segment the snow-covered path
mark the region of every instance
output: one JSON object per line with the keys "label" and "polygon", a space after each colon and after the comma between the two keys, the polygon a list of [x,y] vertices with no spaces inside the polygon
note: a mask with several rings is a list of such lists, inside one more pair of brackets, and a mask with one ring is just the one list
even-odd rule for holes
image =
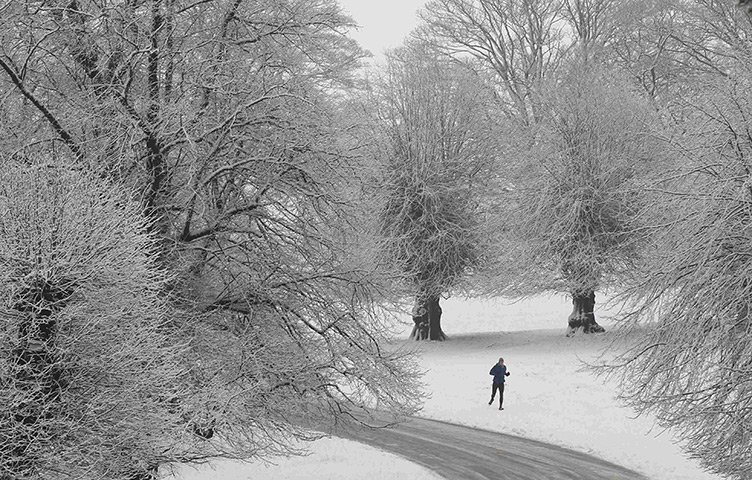
{"label": "snow-covered path", "polygon": [[[644,476],[617,465],[580,452],[520,437],[423,418],[412,418],[407,421],[391,428],[363,429],[340,435],[399,455],[432,470],[446,479],[453,480],[598,480],[608,479],[631,480],[645,480]],[[505,413],[493,408],[492,414],[502,415]]]}

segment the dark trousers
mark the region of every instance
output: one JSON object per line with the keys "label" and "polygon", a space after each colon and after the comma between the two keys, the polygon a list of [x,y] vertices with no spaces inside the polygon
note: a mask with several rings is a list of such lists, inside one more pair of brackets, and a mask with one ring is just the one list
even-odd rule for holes
{"label": "dark trousers", "polygon": [[504,383],[499,383],[493,382],[492,387],[492,391],[491,402],[493,402],[495,396],[498,389],[499,395],[499,407],[502,407],[503,403],[504,393]]}

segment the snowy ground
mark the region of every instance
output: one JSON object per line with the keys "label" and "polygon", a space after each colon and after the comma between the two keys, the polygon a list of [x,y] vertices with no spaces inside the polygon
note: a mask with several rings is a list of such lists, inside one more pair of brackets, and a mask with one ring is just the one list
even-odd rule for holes
{"label": "snowy ground", "polygon": [[[539,297],[515,303],[450,300],[443,302],[443,326],[450,339],[446,342],[424,342],[417,345],[431,395],[421,415],[428,417],[532,438],[586,452],[637,471],[654,480],[718,480],[722,478],[703,472],[695,462],[685,458],[671,436],[654,425],[650,418],[633,418],[632,412],[614,401],[615,388],[581,369],[582,361],[595,361],[610,335],[564,337],[566,318],[571,306],[564,297]],[[359,444],[338,439],[324,439],[313,443],[310,457],[279,459],[274,466],[217,461],[213,468],[182,468],[174,478],[183,480],[246,479],[293,480],[398,479],[437,480],[432,473],[399,457]],[[500,356],[504,357],[511,375],[507,380],[504,412],[488,405],[490,382],[488,371]],[[597,304],[598,322],[608,328],[610,311]],[[402,336],[406,338],[410,326],[406,324]]]}
{"label": "snowy ground", "polygon": [[216,461],[210,466],[202,466],[198,468],[182,467],[174,477],[166,477],[171,480],[175,479],[190,480],[377,480],[443,480],[423,467],[392,454],[359,443],[336,438],[324,438],[313,443],[310,447],[311,455],[304,457],[281,458],[274,461],[276,465],[248,464],[235,461]]}

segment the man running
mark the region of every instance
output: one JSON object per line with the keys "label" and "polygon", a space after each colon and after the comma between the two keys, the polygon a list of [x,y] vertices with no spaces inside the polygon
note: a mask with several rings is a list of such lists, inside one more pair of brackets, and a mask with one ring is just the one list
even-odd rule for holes
{"label": "man running", "polygon": [[499,410],[503,410],[504,387],[505,377],[510,375],[504,363],[504,359],[500,357],[498,363],[493,366],[488,374],[493,375],[492,394],[491,398],[488,404],[492,405],[498,388],[499,394]]}

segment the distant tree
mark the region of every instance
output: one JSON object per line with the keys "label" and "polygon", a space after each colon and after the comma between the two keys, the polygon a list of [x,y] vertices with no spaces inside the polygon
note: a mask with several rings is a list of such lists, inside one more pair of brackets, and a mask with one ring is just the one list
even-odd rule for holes
{"label": "distant tree", "polygon": [[36,478],[120,479],[149,474],[162,460],[190,457],[197,440],[189,434],[191,420],[182,415],[188,369],[183,364],[187,346],[176,341],[167,303],[159,296],[167,278],[153,260],[157,246],[138,205],[119,188],[65,166],[39,163],[23,166],[4,157],[0,179],[0,479]]}
{"label": "distant tree", "polygon": [[616,25],[616,33],[607,46],[611,64],[628,70],[650,95],[666,104],[687,92],[692,92],[694,83],[707,81],[708,77],[728,75],[735,66],[749,61],[752,51],[748,38],[748,33],[752,27],[752,20],[731,2],[711,0],[631,0],[623,3],[613,14],[619,19]]}
{"label": "distant tree", "polygon": [[568,336],[580,329],[587,333],[604,331],[594,316],[595,292],[614,283],[620,276],[631,269],[634,261],[638,258],[640,215],[645,197],[640,193],[641,179],[647,176],[655,142],[651,141],[651,109],[616,75],[577,62],[567,74],[557,78],[547,102],[548,112],[538,131],[535,146],[523,139],[518,147],[522,172],[517,175],[514,188],[516,201],[510,202],[503,216],[510,225],[501,232],[507,240],[501,243],[501,269],[509,283],[508,291],[524,294],[550,290],[569,293],[572,297],[574,308],[568,320]]}
{"label": "distant tree", "polygon": [[619,22],[623,21],[618,12],[621,3],[629,3],[615,0],[563,0],[563,17],[572,28],[581,60],[587,65],[591,56],[602,57],[603,46],[612,39]]}
{"label": "distant tree", "polygon": [[422,43],[411,43],[389,53],[383,81],[379,86],[380,120],[386,147],[384,153],[383,182],[386,197],[382,213],[381,235],[385,238],[384,251],[387,257],[402,268],[416,298],[413,319],[415,323],[411,337],[417,340],[443,340],[445,336],[440,325],[441,316],[440,297],[450,292],[483,261],[486,239],[482,236],[484,181],[494,160],[494,139],[488,92],[471,72],[450,60],[437,57]]}
{"label": "distant tree", "polygon": [[730,2],[721,2],[714,0],[695,0],[691,2],[681,3],[684,30],[678,37],[684,50],[692,60],[692,68],[708,75],[726,77],[739,66],[744,65],[752,59],[752,45],[749,39],[749,33],[752,29],[752,18],[739,8],[735,8]]}
{"label": "distant tree", "polygon": [[636,308],[623,324],[631,342],[629,348],[615,363],[620,367],[613,373],[621,380],[622,398],[640,412],[653,412],[661,425],[675,429],[684,440],[683,448],[710,470],[730,478],[747,479],[752,475],[752,439],[747,433],[752,425],[750,402],[752,395],[752,302],[752,265],[750,261],[752,242],[752,157],[750,78],[748,73],[717,80],[697,90],[683,106],[691,113],[675,139],[671,153],[677,157],[682,168],[661,179],[658,201],[649,212],[651,251],[634,275],[635,284],[629,292]]}
{"label": "distant tree", "polygon": [[559,0],[432,0],[418,13],[422,21],[416,34],[443,53],[460,58],[469,55],[478,60],[480,65],[494,74],[499,103],[504,106],[502,111],[524,125],[533,125],[541,119],[540,99],[545,76],[556,68],[563,52],[561,28],[563,3]]}
{"label": "distant tree", "polygon": [[628,0],[623,2],[617,2],[611,12],[611,24],[613,29],[610,37],[603,45],[602,63],[629,72],[630,78],[652,98],[662,101],[675,94],[692,75],[691,68],[691,53],[682,48],[682,38],[686,37],[682,1],[666,0]]}

